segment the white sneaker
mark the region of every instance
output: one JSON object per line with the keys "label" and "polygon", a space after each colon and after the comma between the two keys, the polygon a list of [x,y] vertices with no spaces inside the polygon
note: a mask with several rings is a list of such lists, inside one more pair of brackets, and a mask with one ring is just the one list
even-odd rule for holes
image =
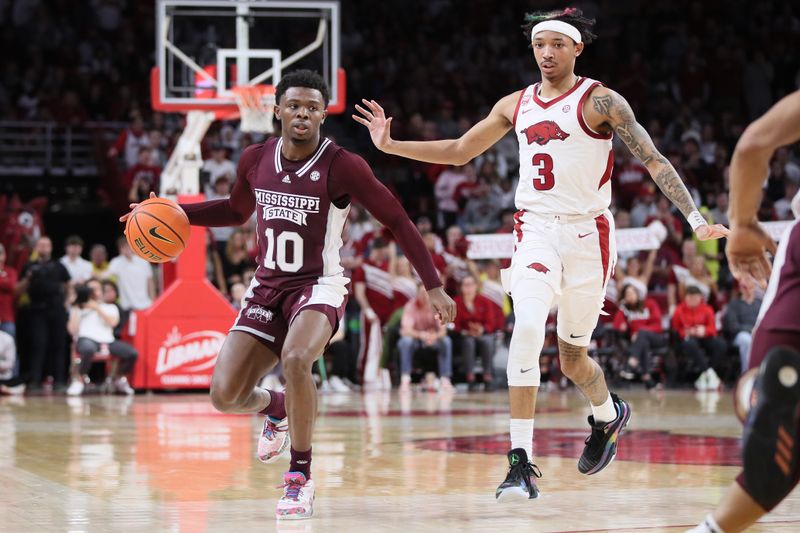
{"label": "white sneaker", "polygon": [[73,379],[71,383],[66,392],[67,396],[79,396],[83,393],[85,386],[83,379]]}
{"label": "white sneaker", "polygon": [[118,393],[130,396],[135,394],[135,390],[131,387],[126,377],[123,376],[113,381],[113,388],[116,393]]}
{"label": "white sneaker", "polygon": [[257,453],[258,459],[267,464],[278,460],[283,453],[289,449],[290,441],[288,426],[288,417],[281,420],[266,415],[263,429],[258,441]]}
{"label": "white sneaker", "polygon": [[328,381],[330,385],[332,391],[342,393],[346,392],[350,392],[351,390],[339,376],[331,376]]}
{"label": "white sneaker", "polygon": [[702,373],[700,375],[697,379],[694,384],[695,388],[699,391],[704,391],[708,390],[708,369]]}
{"label": "white sneaker", "polygon": [[307,480],[304,474],[300,472],[286,472],[284,475],[284,494],[279,501],[276,508],[276,518],[280,520],[297,520],[310,518],[313,514],[314,492],[315,494],[313,480]]}
{"label": "white sneaker", "polygon": [[388,369],[381,369],[379,379],[382,386],[382,390],[386,390],[388,391],[392,390],[392,384],[391,375]]}
{"label": "white sneaker", "polygon": [[401,379],[399,387],[399,392],[410,392],[411,388],[411,379],[410,375],[405,374],[401,375]]}
{"label": "white sneaker", "polygon": [[713,368],[709,368],[707,372],[708,372],[707,380],[708,382],[708,390],[719,390],[722,383],[721,380]]}
{"label": "white sneaker", "polygon": [[13,396],[20,396],[24,394],[26,389],[26,384],[22,383],[15,386],[0,385],[0,394],[8,395]]}

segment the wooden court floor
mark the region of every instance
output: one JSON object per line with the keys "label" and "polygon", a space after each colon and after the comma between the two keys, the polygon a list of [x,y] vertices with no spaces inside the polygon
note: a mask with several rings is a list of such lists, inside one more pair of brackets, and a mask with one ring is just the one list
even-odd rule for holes
{"label": "wooden court floor", "polygon": [[[424,393],[405,396],[378,393],[322,396],[314,450],[313,472],[317,485],[315,516],[311,521],[275,523],[273,511],[281,490],[276,487],[288,462],[264,465],[254,457],[259,421],[256,417],[217,415],[204,395],[142,395],[132,398],[94,396],[67,399],[63,397],[0,398],[0,532],[77,532],[134,531],[138,532],[283,531],[339,532],[416,531],[682,531],[698,522],[717,501],[738,470],[740,428],[728,394],[629,391],[622,394],[633,406],[633,419],[616,461],[605,471],[589,478],[579,474],[576,465],[587,431],[588,407],[576,391],[540,393],[535,446],[536,461],[545,476],[538,482],[543,493],[539,500],[501,505],[494,502],[494,489],[504,476],[508,425],[505,393],[440,395]],[[800,493],[795,493],[753,531],[800,531]]]}

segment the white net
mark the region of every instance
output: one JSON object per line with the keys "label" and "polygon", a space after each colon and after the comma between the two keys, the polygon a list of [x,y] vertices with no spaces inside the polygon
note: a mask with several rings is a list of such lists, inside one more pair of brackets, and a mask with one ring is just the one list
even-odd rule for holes
{"label": "white net", "polygon": [[240,114],[240,131],[247,132],[271,133],[273,129],[273,113],[275,101],[275,87],[268,85],[256,85],[237,87],[233,88]]}

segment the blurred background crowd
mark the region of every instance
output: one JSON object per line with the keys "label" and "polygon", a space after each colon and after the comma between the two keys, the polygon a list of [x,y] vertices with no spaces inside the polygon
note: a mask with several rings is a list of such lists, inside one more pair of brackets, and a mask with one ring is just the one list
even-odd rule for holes
{"label": "blurred background crowd", "polygon": [[[154,4],[130,1],[0,0],[0,24],[5,51],[0,97],[0,329],[15,341],[17,356],[0,370],[4,390],[67,388],[89,370],[70,364],[80,335],[68,329],[78,291],[90,279],[112,281],[90,291],[90,300],[118,306],[115,340],[122,336],[127,312],[149,306],[159,289],[158,274],[130,256],[115,218],[158,188],[159,175],[182,130],[183,116],[153,113],[149,104],[149,70],[154,63]],[[465,234],[511,232],[519,161],[513,135],[462,168],[418,163],[382,154],[373,149],[366,132],[346,114],[326,120],[325,133],[347,148],[365,155],[379,178],[396,194],[422,233],[449,292],[459,299],[459,321],[450,329],[436,328],[426,321],[424,297],[391,234],[357,205],[351,210],[343,254],[353,282],[348,315],[329,352],[320,386],[342,391],[360,387],[421,386],[431,390],[465,383],[471,390],[501,387],[505,375],[503,356],[513,321],[513,308],[499,287],[500,262],[467,260]],[[598,18],[597,39],[578,60],[576,72],[602,81],[625,96],[663,154],[670,159],[710,221],[726,224],[729,157],[743,128],[778,99],[800,86],[800,11],[789,2],[655,0],[647,2],[576,1],[588,16]],[[642,227],[658,219],[669,232],[660,250],[621,256],[608,294],[607,317],[596,332],[591,351],[615,380],[644,383],[648,388],[670,386],[712,389],[734,381],[744,364],[761,294],[738,290],[725,263],[724,241],[697,242],[682,218],[623,145],[614,141],[613,208],[618,229]],[[539,79],[537,68],[520,28],[523,12],[543,6],[516,0],[507,2],[435,0],[408,10],[407,2],[342,1],[342,59],[348,75],[349,105],[361,97],[375,98],[393,118],[393,137],[400,139],[456,138],[483,117],[499,98]],[[240,227],[208,230],[208,278],[237,306],[255,270],[255,233],[253,220]],[[244,147],[260,138],[239,132],[236,123],[215,122],[203,141],[203,187],[208,198],[225,198],[236,180],[236,163]],[[790,201],[800,186],[800,152],[797,145],[779,149],[772,162],[760,214],[762,220],[792,219]],[[541,361],[546,384],[566,385],[558,373],[553,327]],[[122,377],[136,358],[128,352],[121,370],[108,370],[114,390],[130,392]]]}

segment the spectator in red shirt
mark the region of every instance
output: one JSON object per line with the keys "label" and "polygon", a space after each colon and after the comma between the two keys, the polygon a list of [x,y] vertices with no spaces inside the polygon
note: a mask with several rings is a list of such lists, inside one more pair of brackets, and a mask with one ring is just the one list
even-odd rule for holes
{"label": "spectator in red shirt", "polygon": [[3,331],[14,337],[16,336],[15,318],[14,311],[14,293],[18,278],[16,270],[6,265],[6,260],[7,256],[4,246],[0,243],[0,331]]}
{"label": "spectator in red shirt", "polygon": [[657,303],[651,298],[643,297],[633,284],[626,284],[622,286],[619,308],[613,319],[613,329],[622,333],[629,339],[631,343],[627,350],[627,361],[621,374],[624,379],[633,379],[639,374],[648,389],[653,388],[656,384],[652,377],[652,361],[651,354],[652,350],[666,346],[667,340],[663,334],[662,319],[662,313]]}
{"label": "spectator in red shirt", "polygon": [[686,290],[685,300],[676,307],[672,320],[672,328],[680,337],[679,351],[690,360],[701,372],[695,384],[697,390],[710,390],[717,389],[720,384],[720,380],[713,367],[719,365],[723,358],[726,350],[726,343],[717,334],[713,309],[703,301],[703,297],[699,288],[695,286],[689,286]]}
{"label": "spectator in red shirt", "polygon": [[455,297],[456,307],[455,330],[461,335],[460,344],[464,360],[466,378],[470,390],[476,390],[478,386],[474,372],[476,354],[481,357],[483,372],[483,380],[486,390],[493,390],[492,374],[493,362],[495,350],[495,332],[500,330],[503,326],[499,323],[494,303],[478,293],[478,281],[473,275],[466,275],[461,282],[461,294]]}
{"label": "spectator in red shirt", "polygon": [[125,183],[129,188],[129,201],[135,203],[141,202],[149,198],[150,192],[154,192],[158,193],[158,184],[162,168],[152,165],[152,150],[148,147],[139,148],[137,164],[129,168],[124,177]]}

